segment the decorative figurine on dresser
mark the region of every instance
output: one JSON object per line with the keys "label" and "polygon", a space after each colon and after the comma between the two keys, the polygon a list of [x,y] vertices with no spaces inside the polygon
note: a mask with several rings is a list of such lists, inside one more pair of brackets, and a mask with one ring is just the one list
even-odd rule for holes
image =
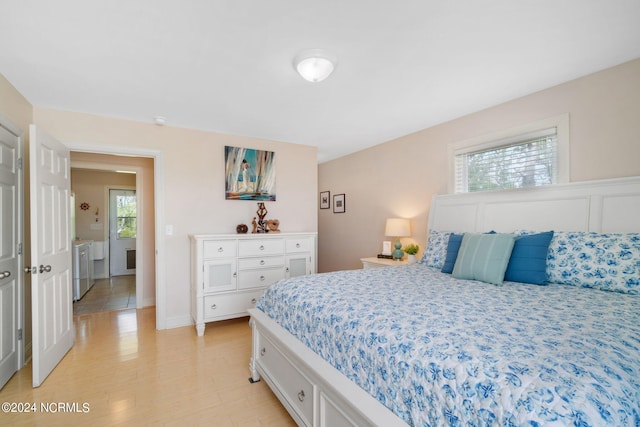
{"label": "decorative figurine on dresser", "polygon": [[268,232],[268,228],[266,226],[264,218],[265,218],[268,212],[265,206],[264,202],[258,202],[258,209],[256,213],[258,215],[257,230],[254,229],[254,232],[261,233],[263,233]]}
{"label": "decorative figurine on dresser", "polygon": [[264,226],[269,228],[270,232],[227,234],[208,234],[190,235],[191,249],[191,312],[198,336],[203,336],[206,322],[248,316],[247,309],[252,308],[268,286],[282,279],[316,272],[317,233],[290,233],[278,231],[279,221],[273,219],[269,226],[263,222]]}

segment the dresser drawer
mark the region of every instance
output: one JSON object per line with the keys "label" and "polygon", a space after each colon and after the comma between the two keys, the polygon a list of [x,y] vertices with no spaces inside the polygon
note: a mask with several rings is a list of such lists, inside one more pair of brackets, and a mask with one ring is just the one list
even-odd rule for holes
{"label": "dresser drawer", "polygon": [[211,258],[232,257],[236,256],[236,240],[222,240],[218,241],[203,241],[203,259]]}
{"label": "dresser drawer", "polygon": [[299,238],[290,238],[286,240],[286,253],[311,252],[313,244],[313,239],[305,237]]}
{"label": "dresser drawer", "polygon": [[204,299],[204,321],[213,320],[217,318],[221,318],[230,317],[234,315],[247,315],[246,310],[254,307],[264,290],[263,289],[250,292],[242,292],[230,294],[205,296]]}
{"label": "dresser drawer", "polygon": [[283,392],[285,398],[307,426],[313,425],[313,410],[316,390],[313,384],[304,374],[297,370],[263,334],[260,338],[260,354],[258,358],[258,362],[265,372],[266,375],[274,382],[276,377],[278,380],[278,389]]}
{"label": "dresser drawer", "polygon": [[239,261],[239,269],[243,270],[248,269],[266,268],[275,267],[279,267],[284,266],[284,256],[270,256],[266,257],[240,258]]}
{"label": "dresser drawer", "polygon": [[239,241],[239,249],[238,254],[240,257],[249,256],[278,255],[284,253],[284,239],[248,239]]}
{"label": "dresser drawer", "polygon": [[247,289],[261,287],[266,287],[285,277],[285,271],[283,266],[278,268],[273,268],[253,270],[242,270],[239,272],[238,289]]}

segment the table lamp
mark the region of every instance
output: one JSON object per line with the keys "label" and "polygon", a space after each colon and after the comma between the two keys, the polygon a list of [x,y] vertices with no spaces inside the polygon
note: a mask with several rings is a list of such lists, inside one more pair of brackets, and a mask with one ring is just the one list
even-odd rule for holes
{"label": "table lamp", "polygon": [[402,250],[401,251],[402,244],[400,240],[401,237],[406,237],[410,236],[410,223],[408,219],[400,218],[390,218],[386,220],[385,235],[389,237],[396,237],[395,248],[392,254],[393,259],[400,260],[404,254]]}

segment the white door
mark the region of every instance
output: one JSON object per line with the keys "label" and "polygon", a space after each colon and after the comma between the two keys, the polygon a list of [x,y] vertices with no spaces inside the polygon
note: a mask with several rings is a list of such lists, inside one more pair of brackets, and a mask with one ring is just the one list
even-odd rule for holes
{"label": "white door", "polygon": [[33,386],[38,387],[73,345],[74,333],[72,314],[72,293],[70,197],[70,156],[69,149],[33,125],[30,125],[30,154],[31,234],[32,286],[32,317],[33,339],[32,355],[33,375]]}
{"label": "white door", "polygon": [[21,326],[22,304],[22,290],[20,249],[18,245],[22,242],[22,174],[20,165],[22,148],[22,141],[17,132],[11,131],[0,122],[0,300],[0,389],[21,366],[23,355],[18,330]]}
{"label": "white door", "polygon": [[110,212],[109,218],[110,238],[109,242],[110,276],[136,274],[136,246],[137,224],[136,190],[111,189],[109,206]]}

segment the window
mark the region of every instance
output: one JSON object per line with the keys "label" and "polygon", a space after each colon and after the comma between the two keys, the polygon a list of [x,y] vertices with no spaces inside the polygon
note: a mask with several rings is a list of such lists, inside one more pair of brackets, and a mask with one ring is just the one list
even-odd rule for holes
{"label": "window", "polygon": [[136,198],[135,191],[131,192],[125,192],[125,194],[116,196],[116,210],[117,238],[120,239],[136,238],[137,223],[136,218]]}
{"label": "window", "polygon": [[[458,193],[531,187],[566,182],[568,174],[568,115],[548,120],[498,134],[490,135],[461,143],[449,148],[453,171],[451,187],[454,192]],[[542,125],[553,125],[548,128]]]}

